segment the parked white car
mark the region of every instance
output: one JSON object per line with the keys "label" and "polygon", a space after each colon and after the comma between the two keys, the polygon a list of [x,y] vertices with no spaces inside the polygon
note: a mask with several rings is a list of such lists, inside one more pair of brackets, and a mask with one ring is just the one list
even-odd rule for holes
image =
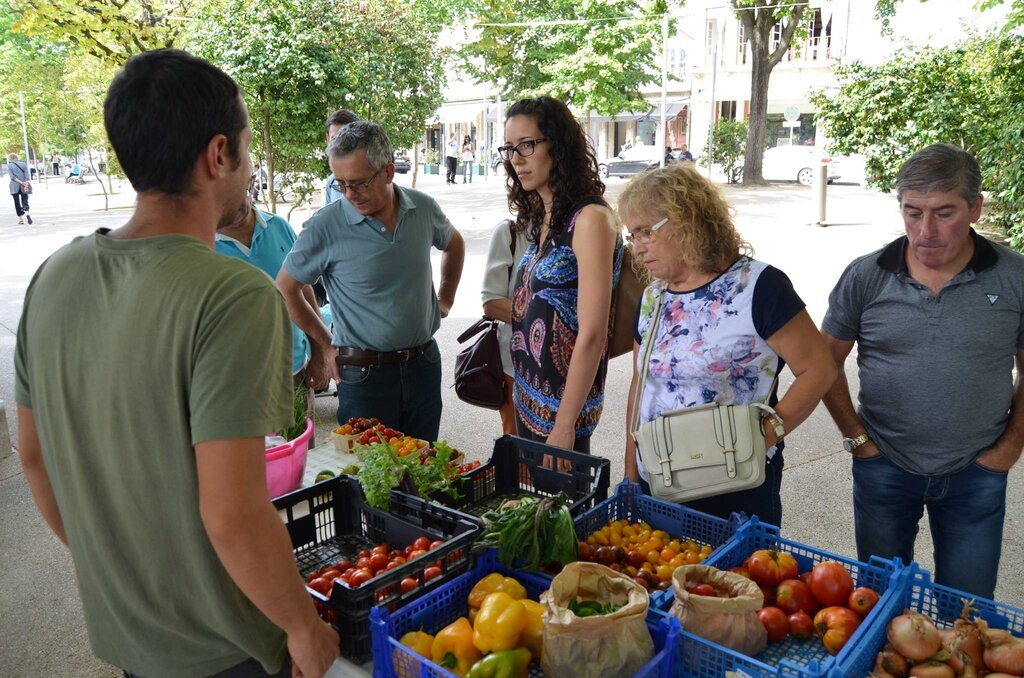
{"label": "parked white car", "polygon": [[778,146],[765,150],[763,157],[762,175],[765,180],[784,181],[795,181],[803,185],[810,185],[813,180],[815,169],[823,163],[828,166],[828,183],[832,183],[840,178],[840,162],[816,146],[794,145],[792,146]]}
{"label": "parked white car", "polygon": [[660,166],[663,152],[659,152],[658,147],[651,145],[639,145],[626,150],[614,157],[602,159],[599,163],[599,169],[602,177],[616,176],[621,177],[631,176]]}

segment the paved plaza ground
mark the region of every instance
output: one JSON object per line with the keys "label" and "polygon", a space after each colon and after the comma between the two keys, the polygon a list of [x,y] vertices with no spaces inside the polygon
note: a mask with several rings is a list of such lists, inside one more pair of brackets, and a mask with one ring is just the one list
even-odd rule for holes
{"label": "paved plaza ground", "polygon": [[[121,673],[91,657],[68,554],[46,528],[34,506],[16,454],[0,461],[0,676],[117,676]],[[855,257],[876,249],[901,233],[902,228],[894,197],[847,183],[828,188],[828,228],[812,226],[811,190],[794,184],[776,184],[754,189],[726,187],[744,237],[754,246],[756,256],[789,274],[816,323],[824,316],[828,294],[846,264]],[[134,196],[126,183],[110,198],[108,211],[98,184],[94,178],[82,186],[37,182],[32,200],[33,226],[19,226],[10,204],[0,213],[0,397],[5,403],[12,439],[16,440],[13,367],[14,339],[25,288],[38,265],[51,253],[72,238],[102,227],[116,227],[129,217]],[[467,261],[455,306],[437,334],[444,362],[442,437],[473,458],[486,460],[500,428],[497,413],[462,404],[451,389],[454,358],[459,348],[455,337],[482,313],[479,294],[490,233],[497,222],[508,214],[502,177],[477,177],[472,184],[446,186],[438,175],[419,175],[417,187],[435,196],[467,242]],[[847,556],[854,556],[850,458],[841,448],[839,435],[822,405],[787,441],[785,455],[783,536]],[[1024,504],[1024,482],[1019,471],[1011,473],[1003,554],[996,598],[1024,608],[1024,523],[1019,516]],[[629,360],[623,356],[610,364],[605,412],[592,443],[593,452],[612,459],[612,484],[622,479],[626,395],[631,374]],[[334,425],[334,398],[318,398],[317,415],[318,438],[322,440]],[[931,568],[931,544],[924,524],[916,553],[922,565]],[[607,195],[612,202],[626,181],[610,178]],[[297,209],[290,216],[297,231],[310,210]],[[853,355],[846,365],[853,388],[857,386]],[[399,184],[411,185],[412,175],[398,175]],[[788,371],[781,378],[783,389],[793,380]],[[188,586],[188,582],[168,582],[168,586]]]}

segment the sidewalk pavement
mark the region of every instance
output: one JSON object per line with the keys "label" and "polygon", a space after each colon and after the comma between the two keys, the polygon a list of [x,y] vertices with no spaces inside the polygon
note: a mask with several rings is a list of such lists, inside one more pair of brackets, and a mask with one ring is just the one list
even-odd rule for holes
{"label": "sidewalk pavement", "polygon": [[[79,604],[70,575],[73,567],[66,551],[51,535],[35,509],[16,455],[0,460],[0,595],[0,676],[118,676],[119,672],[91,657]],[[817,323],[827,307],[827,295],[848,262],[902,234],[895,198],[848,183],[829,187],[828,220],[834,224],[825,228],[812,226],[811,190],[791,184],[775,184],[760,188],[723,187],[736,210],[737,224],[759,258],[787,272]],[[34,226],[17,226],[13,212],[0,214],[0,400],[5,400],[12,439],[16,440],[16,412],[13,393],[13,347],[22,298],[31,275],[45,257],[73,237],[126,221],[134,198],[126,183],[111,199],[111,211],[103,211],[103,197],[95,180],[82,186],[37,184],[33,200]],[[436,335],[444,360],[442,436],[473,459],[486,460],[500,429],[497,413],[462,404],[450,387],[458,334],[481,314],[479,291],[491,229],[508,214],[503,177],[475,178],[473,184],[446,186],[439,175],[418,175],[417,187],[433,195],[467,241],[466,265],[455,307]],[[854,558],[850,460],[823,405],[787,441],[783,499],[784,505],[783,536]],[[611,459],[613,485],[622,478],[626,399],[632,368],[625,356],[610,362],[604,415],[592,442],[594,452]],[[1024,556],[1024,525],[1019,517],[1024,501],[1024,483],[1018,471],[1010,474],[1003,556],[996,599],[1024,608],[1024,570],[1016,565]],[[317,439],[323,441],[334,426],[335,398],[317,398]],[[932,568],[931,543],[925,523],[916,547],[921,565]],[[607,196],[612,203],[626,181],[609,178]],[[310,211],[297,209],[290,218],[297,231]],[[853,389],[858,386],[853,356],[845,367]],[[397,175],[399,185],[411,185],[412,175]],[[793,381],[788,370],[781,378],[783,390]],[[168,582],[168,586],[187,586],[187,582]]]}

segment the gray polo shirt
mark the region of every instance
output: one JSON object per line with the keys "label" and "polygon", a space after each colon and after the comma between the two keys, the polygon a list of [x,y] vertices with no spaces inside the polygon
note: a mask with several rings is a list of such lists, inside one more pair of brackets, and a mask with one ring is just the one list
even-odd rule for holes
{"label": "gray polo shirt", "polygon": [[965,269],[949,281],[938,296],[911,278],[905,264],[906,237],[898,238],[883,249],[852,261],[831,293],[822,329],[839,340],[856,341],[860,384],[858,414],[878,447],[893,463],[910,472],[929,475],[953,473],[969,465],[978,453],[993,444],[1007,426],[1014,388],[1012,376],[1015,356],[1024,346],[1024,256],[979,236],[971,229],[975,252]]}
{"label": "gray polo shirt", "polygon": [[311,285],[322,274],[332,309],[334,345],[381,351],[393,351],[422,345],[431,339],[440,325],[440,314],[433,282],[430,254],[431,247],[446,249],[455,230],[434,199],[420,191],[394,186],[398,199],[398,212],[395,233],[391,233],[376,219],[362,215],[344,198],[324,207],[305,223],[296,243],[283,263],[284,269],[299,282]]}

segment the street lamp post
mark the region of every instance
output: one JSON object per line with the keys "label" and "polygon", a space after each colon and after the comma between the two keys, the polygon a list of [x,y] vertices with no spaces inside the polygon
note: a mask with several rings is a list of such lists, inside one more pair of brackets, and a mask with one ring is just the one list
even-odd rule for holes
{"label": "street lamp post", "polygon": [[26,163],[29,167],[29,178],[31,178],[31,161],[29,157],[29,149],[27,135],[27,128],[23,96],[23,92],[19,91],[19,102],[23,136],[23,142],[24,146]]}

